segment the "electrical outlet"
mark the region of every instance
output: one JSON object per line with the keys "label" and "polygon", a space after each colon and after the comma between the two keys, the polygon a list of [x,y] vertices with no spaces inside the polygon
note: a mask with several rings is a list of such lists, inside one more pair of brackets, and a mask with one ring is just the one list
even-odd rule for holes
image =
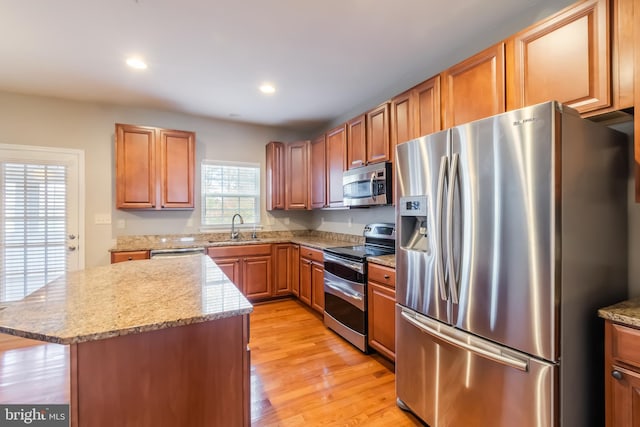
{"label": "electrical outlet", "polygon": [[348,227],[351,228],[353,224],[353,220],[350,216],[348,219]]}
{"label": "electrical outlet", "polygon": [[109,214],[95,214],[94,217],[94,223],[97,225],[107,225],[111,224],[111,215]]}
{"label": "electrical outlet", "polygon": [[126,227],[126,221],[123,219],[118,219],[116,225],[118,229],[125,229]]}

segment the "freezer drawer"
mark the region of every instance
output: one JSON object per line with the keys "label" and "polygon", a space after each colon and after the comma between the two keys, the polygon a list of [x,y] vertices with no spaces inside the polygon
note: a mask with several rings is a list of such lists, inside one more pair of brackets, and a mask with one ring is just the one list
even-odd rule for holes
{"label": "freezer drawer", "polygon": [[396,379],[397,395],[415,414],[432,427],[484,426],[503,427],[545,427],[558,426],[558,365],[540,361],[463,332],[396,305]]}

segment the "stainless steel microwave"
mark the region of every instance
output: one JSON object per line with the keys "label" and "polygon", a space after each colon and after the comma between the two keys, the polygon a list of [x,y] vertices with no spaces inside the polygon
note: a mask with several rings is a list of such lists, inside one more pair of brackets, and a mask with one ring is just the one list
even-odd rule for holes
{"label": "stainless steel microwave", "polygon": [[345,206],[354,206],[359,207],[364,206],[385,205],[392,204],[392,166],[390,162],[385,162],[370,165],[349,170],[344,172],[343,177],[343,202]]}

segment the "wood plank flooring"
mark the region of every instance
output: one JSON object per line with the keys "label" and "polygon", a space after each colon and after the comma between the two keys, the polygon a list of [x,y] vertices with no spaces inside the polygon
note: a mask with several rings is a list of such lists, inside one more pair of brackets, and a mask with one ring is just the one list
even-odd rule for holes
{"label": "wood plank flooring", "polygon": [[[365,355],[322,325],[321,317],[295,300],[285,300],[256,306],[251,316],[251,412],[252,426],[261,427],[320,426],[391,426],[398,427],[423,425],[415,418],[396,407],[393,365],[378,355]],[[0,334],[0,403],[69,403],[69,358],[68,347],[54,344],[47,344]]]}
{"label": "wood plank flooring", "polygon": [[282,426],[410,426],[421,425],[417,419],[397,408],[395,401],[395,377],[392,365],[380,356],[367,356],[325,327],[319,317],[295,300],[256,305],[251,316],[252,398],[252,425],[269,427]]}

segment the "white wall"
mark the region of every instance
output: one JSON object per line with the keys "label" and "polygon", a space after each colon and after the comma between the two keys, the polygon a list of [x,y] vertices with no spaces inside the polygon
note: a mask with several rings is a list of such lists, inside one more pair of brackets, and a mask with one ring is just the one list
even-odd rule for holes
{"label": "white wall", "polygon": [[[262,185],[264,191],[265,144],[271,140],[295,140],[301,135],[282,129],[236,123],[156,110],[62,100],[43,97],[22,95],[0,92],[0,143],[59,147],[81,149],[85,151],[86,223],[84,238],[86,267],[110,263],[108,249],[114,245],[116,235],[184,233],[198,232],[200,199],[196,196],[196,209],[189,211],[159,212],[127,212],[115,209],[114,150],[114,126],[115,122],[196,131],[196,194],[200,194],[199,167],[202,158],[256,162],[261,164],[263,172]],[[267,214],[262,200],[262,223],[268,229],[307,228],[305,216],[295,213],[285,216],[289,219],[287,225],[284,216]],[[112,225],[95,225],[94,220],[95,214],[112,214]],[[117,228],[118,220],[125,220],[125,229]]]}

